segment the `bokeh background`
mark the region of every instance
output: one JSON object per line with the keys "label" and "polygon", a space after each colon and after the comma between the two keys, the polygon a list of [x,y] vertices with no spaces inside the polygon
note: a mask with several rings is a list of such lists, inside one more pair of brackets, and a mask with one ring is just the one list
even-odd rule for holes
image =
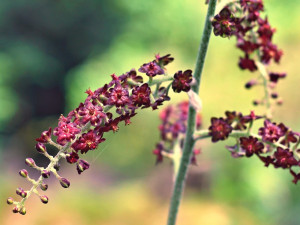
{"label": "bokeh background", "polygon": [[[168,69],[171,73],[181,69],[193,68],[204,21],[206,7],[203,0],[174,1],[170,0],[149,1],[129,0],[1,0],[0,7],[0,183],[0,224],[47,225],[58,224],[150,225],[165,224],[172,187],[172,168],[167,159],[162,165],[155,166],[155,158],[151,152],[158,140],[159,111],[144,110],[134,117],[130,126],[122,127],[117,133],[106,135],[107,141],[101,144],[97,150],[83,157],[91,163],[91,168],[79,176],[74,166],[62,164],[61,174],[72,182],[69,189],[62,189],[55,179],[50,178],[48,194],[50,201],[44,206],[35,195],[27,201],[27,216],[11,213],[11,207],[6,205],[6,197],[16,197],[15,189],[20,186],[28,188],[28,184],[18,175],[18,171],[25,167],[24,157],[32,157],[42,165],[47,163],[34,149],[34,139],[50,126],[54,127],[60,114],[66,113],[79,104],[85,97],[84,91],[88,88],[94,89],[109,81],[112,73],[120,74],[151,60],[156,53],[164,54],[171,53],[176,59]],[[292,183],[288,171],[264,167],[258,159],[233,159],[224,147],[225,142],[212,145],[209,141],[201,141],[202,154],[198,156],[198,166],[191,167],[184,197],[180,210],[178,225],[283,225],[295,225],[300,223],[300,187]],[[253,108],[251,101],[263,94],[262,89],[245,90],[243,86],[254,75],[238,69],[237,63],[240,52],[235,47],[235,40],[212,37],[203,76],[200,94],[203,102],[203,126],[207,128],[211,116],[222,116],[225,110],[235,110],[247,113]],[[281,64],[274,66],[274,71],[287,72],[288,77],[279,84],[279,93],[284,99],[284,104],[277,108],[274,118],[299,131],[300,127],[299,107],[300,103],[299,83],[300,19],[300,3],[293,0],[265,0],[265,8],[271,25],[277,29],[273,40],[285,52]],[[186,99],[186,94],[171,95],[173,103]]]}

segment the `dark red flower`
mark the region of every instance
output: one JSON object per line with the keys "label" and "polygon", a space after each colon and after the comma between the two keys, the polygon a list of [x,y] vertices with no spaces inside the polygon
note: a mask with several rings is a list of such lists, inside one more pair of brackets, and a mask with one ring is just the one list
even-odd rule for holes
{"label": "dark red flower", "polygon": [[115,105],[117,107],[122,107],[130,103],[129,93],[127,89],[122,87],[121,85],[117,85],[113,88],[111,88],[110,96],[108,100],[108,104],[111,105]]}
{"label": "dark red flower", "polygon": [[40,142],[41,143],[48,143],[48,142],[51,138],[52,128],[50,127],[47,131],[43,131],[41,134],[41,137],[37,138],[36,137],[36,141]]}
{"label": "dark red flower", "polygon": [[234,111],[230,112],[231,111],[227,111],[225,112],[226,118],[226,120],[229,125],[234,125],[233,128],[235,130],[242,130],[246,129],[246,127],[245,123],[248,122],[248,121],[244,119],[243,115]]}
{"label": "dark red flower", "polygon": [[173,61],[175,59],[172,57],[170,57],[170,54],[168,54],[164,56],[161,57],[158,53],[156,56],[155,54],[156,62],[159,64],[157,65],[163,66],[167,65]]}
{"label": "dark red flower", "polygon": [[149,107],[150,105],[150,98],[151,90],[149,86],[146,83],[139,87],[135,87],[132,91],[131,99],[134,105],[140,106],[139,107],[143,105]]}
{"label": "dark red flower", "polygon": [[271,164],[273,164],[275,159],[274,158],[270,156],[266,156],[266,157],[258,155],[258,156],[260,159],[260,160],[264,162],[266,167],[267,167]]}
{"label": "dark red flower", "polygon": [[277,169],[277,167],[286,168],[290,168],[292,166],[298,165],[298,161],[294,158],[293,154],[294,153],[288,150],[290,149],[285,149],[278,147],[277,146],[277,150],[274,154],[275,162],[274,161],[274,165]]}
{"label": "dark red flower", "polygon": [[82,154],[86,153],[90,150],[96,149],[99,143],[100,143],[106,140],[102,138],[102,135],[97,134],[97,136],[93,130],[91,130],[87,133],[84,133],[72,146],[74,150],[79,151],[81,151]]}
{"label": "dark red flower", "polygon": [[81,121],[84,125],[85,124],[88,122],[90,122],[93,126],[97,126],[97,125],[102,123],[103,119],[107,118],[106,117],[106,115],[103,111],[102,107],[98,106],[100,105],[95,105],[90,102],[85,102],[85,104],[80,103],[82,104],[79,107],[79,109],[78,114],[82,117]]}
{"label": "dark red flower", "polygon": [[211,125],[209,128],[209,135],[212,136],[212,142],[216,142],[220,140],[224,140],[228,138],[229,135],[232,131],[232,127],[222,118],[217,118],[213,117],[212,119],[211,117]]}
{"label": "dark red flower", "polygon": [[76,124],[75,124],[71,122],[67,123],[65,117],[61,116],[60,118],[60,122],[58,123],[58,127],[55,128],[53,134],[54,135],[58,137],[57,139],[57,143],[61,144],[59,145],[64,145],[74,139],[76,134],[77,134],[81,131],[79,130],[81,129],[77,128]]}
{"label": "dark red flower", "polygon": [[247,55],[251,54],[253,52],[259,48],[259,45],[250,41],[245,40],[242,38],[238,38],[237,45],[238,49],[239,48]]}
{"label": "dark red flower", "polygon": [[73,151],[72,153],[66,155],[66,159],[68,163],[72,164],[77,162],[79,158],[78,154],[77,153]]}
{"label": "dark red flower", "polygon": [[146,73],[147,76],[152,77],[156,76],[157,75],[164,74],[164,70],[158,65],[156,65],[158,64],[154,61],[151,62],[146,64],[144,64],[140,67],[138,71],[144,73]]}
{"label": "dark red flower", "polygon": [[269,42],[269,43],[263,46],[261,60],[263,63],[268,64],[272,58],[276,63],[279,63],[280,60],[282,55],[283,55],[283,51],[282,50],[278,50],[277,46]]}
{"label": "dark red flower", "polygon": [[271,27],[269,23],[267,17],[264,21],[263,19],[258,20],[259,26],[257,33],[258,33],[262,44],[264,44],[264,45],[271,41],[273,35],[276,30],[276,29]]}
{"label": "dark red flower", "polygon": [[216,36],[226,37],[230,37],[231,36],[235,33],[237,26],[236,21],[237,23],[236,18],[234,18],[230,10],[226,7],[222,9],[219,14],[216,15],[212,21],[212,25],[214,29],[213,31]]}
{"label": "dark red flower", "polygon": [[182,91],[187,92],[191,89],[190,84],[192,81],[192,72],[191,70],[187,70],[182,73],[182,71],[177,71],[179,72],[175,73],[173,82],[172,83],[172,88],[174,92],[180,93]]}
{"label": "dark red flower", "polygon": [[[161,89],[160,87],[157,93],[157,97],[154,103],[151,104],[152,109],[154,110],[158,109],[158,106],[162,105],[164,101],[169,101],[170,99],[169,95],[168,97],[167,89],[165,87],[161,87]],[[146,106],[143,106],[143,108],[146,108]]]}
{"label": "dark red flower", "polygon": [[[143,83],[143,79],[142,76],[137,76],[136,70],[134,69],[133,69],[128,72],[120,76],[119,77],[120,81],[121,79],[121,83],[122,87],[127,87],[131,88],[137,86],[136,84],[133,84],[133,82],[138,83]],[[132,82],[129,81],[134,81]]]}
{"label": "dark red flower", "polygon": [[278,139],[284,135],[284,134],[281,128],[276,125],[275,123],[271,123],[269,120],[265,120],[264,123],[264,127],[261,127],[259,130],[259,135],[261,135],[264,142],[265,141],[274,142],[278,141]]}
{"label": "dark red flower", "polygon": [[251,71],[252,72],[257,70],[257,67],[254,60],[250,59],[249,58],[248,54],[246,54],[246,56],[244,58],[240,57],[239,66],[240,68],[244,70],[245,69],[247,69]]}
{"label": "dark red flower", "polygon": [[249,157],[253,155],[253,154],[257,154],[262,153],[262,151],[264,147],[263,143],[259,142],[258,139],[251,136],[247,137],[242,137],[238,140],[240,140],[240,146],[244,151],[245,149],[246,156]]}
{"label": "dark red flower", "polygon": [[271,72],[273,73],[269,73],[269,80],[274,83],[277,83],[279,79],[285,78],[286,77],[286,73],[275,73]]}

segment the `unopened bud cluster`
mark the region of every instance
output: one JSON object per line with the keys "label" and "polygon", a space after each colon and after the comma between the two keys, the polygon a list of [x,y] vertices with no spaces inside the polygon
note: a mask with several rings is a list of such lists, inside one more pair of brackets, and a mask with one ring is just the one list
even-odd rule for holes
{"label": "unopened bud cluster", "polygon": [[[66,117],[62,115],[59,119],[58,126],[52,130],[52,128],[42,132],[40,137],[36,139],[37,143],[35,147],[38,152],[48,158],[50,162],[46,168],[38,166],[32,158],[28,158],[24,161],[26,165],[39,171],[41,175],[37,180],[30,178],[27,171],[23,169],[19,171],[20,176],[26,179],[32,184],[32,188],[28,191],[18,188],[16,192],[22,198],[19,202],[9,198],[6,203],[15,205],[13,212],[22,214],[26,214],[24,203],[32,193],[38,195],[42,203],[46,204],[49,200],[47,196],[39,194],[38,189],[45,191],[48,189],[48,185],[43,181],[53,174],[58,180],[63,189],[70,187],[70,181],[59,175],[59,162],[61,158],[65,158],[68,163],[75,164],[78,174],[80,174],[89,168],[90,164],[86,161],[80,158],[80,154],[85,154],[96,149],[100,143],[105,142],[104,134],[111,131],[116,132],[119,128],[119,123],[124,121],[125,125],[131,124],[130,119],[136,115],[136,110],[150,107],[154,110],[170,99],[168,95],[171,86],[175,92],[186,92],[190,89],[192,70],[180,71],[173,76],[168,76],[165,66],[174,60],[169,54],[161,57],[157,54],[154,60],[141,66],[138,71],[148,76],[149,82],[144,82],[143,76],[137,74],[137,71],[133,69],[126,73],[119,76],[111,75],[112,81],[95,91],[87,90],[87,97],[84,102],[80,103],[78,107],[70,112]],[[54,157],[48,154],[46,145],[52,145],[58,149],[58,153]],[[168,82],[168,86],[163,86],[163,82]],[[150,89],[152,85],[156,88],[154,90]],[[54,135],[57,139],[52,139]]]}

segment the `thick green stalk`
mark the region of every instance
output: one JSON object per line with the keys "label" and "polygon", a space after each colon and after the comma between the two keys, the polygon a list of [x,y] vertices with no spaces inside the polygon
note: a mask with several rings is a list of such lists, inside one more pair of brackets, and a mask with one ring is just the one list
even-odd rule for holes
{"label": "thick green stalk", "polygon": [[[175,225],[179,206],[184,187],[187,170],[193,150],[194,145],[195,141],[193,137],[195,131],[196,115],[196,111],[190,104],[189,109],[187,128],[186,136],[184,144],[182,156],[178,173],[176,179],[172,195],[169,212],[168,221],[167,225]],[[196,85],[193,86],[192,89],[195,93],[199,92],[201,77],[206,55],[210,37],[212,29],[211,23],[211,19],[214,15],[217,0],[210,0],[209,3],[205,24],[199,49],[196,63],[196,67],[194,73],[194,77],[196,81]]]}

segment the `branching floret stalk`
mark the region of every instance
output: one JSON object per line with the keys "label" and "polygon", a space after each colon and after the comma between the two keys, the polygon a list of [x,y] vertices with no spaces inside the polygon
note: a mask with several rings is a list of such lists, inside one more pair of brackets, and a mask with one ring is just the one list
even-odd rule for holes
{"label": "branching floret stalk", "polygon": [[[174,76],[168,75],[165,67],[175,59],[168,55],[162,56],[156,55],[155,59],[142,65],[137,72],[133,69],[126,73],[119,76],[111,75],[112,81],[104,86],[93,91],[89,89],[86,92],[88,96],[83,103],[80,103],[78,107],[70,112],[66,117],[62,115],[59,119],[58,126],[52,130],[51,128],[43,132],[39,138],[37,138],[36,150],[48,158],[50,162],[46,168],[37,166],[35,162],[32,158],[28,158],[24,161],[28,166],[38,170],[41,174],[37,181],[29,177],[27,170],[23,169],[18,173],[32,184],[31,190],[26,191],[19,187],[16,192],[22,199],[18,202],[9,197],[6,203],[14,205],[13,212],[26,215],[25,202],[33,193],[39,196],[42,203],[48,203],[48,197],[39,193],[38,188],[45,192],[49,186],[43,182],[52,174],[58,179],[62,187],[67,188],[70,186],[70,181],[64,178],[59,175],[59,162],[63,157],[69,164],[75,164],[78,174],[80,174],[89,168],[90,164],[86,161],[80,158],[80,156],[96,149],[100,143],[105,141],[104,136],[106,132],[114,131],[118,131],[118,124],[123,121],[127,125],[131,123],[130,119],[137,114],[137,109],[151,108],[155,110],[166,101],[171,100],[168,95],[170,87],[176,92],[187,92],[190,88],[191,76],[191,70],[176,72]],[[48,154],[46,145],[51,145],[57,148],[58,152],[54,157]],[[145,76],[149,78],[149,82],[143,82]],[[52,139],[52,135],[57,136],[56,140]],[[138,75],[139,72],[144,75]],[[164,83],[167,83],[166,87]]]}

